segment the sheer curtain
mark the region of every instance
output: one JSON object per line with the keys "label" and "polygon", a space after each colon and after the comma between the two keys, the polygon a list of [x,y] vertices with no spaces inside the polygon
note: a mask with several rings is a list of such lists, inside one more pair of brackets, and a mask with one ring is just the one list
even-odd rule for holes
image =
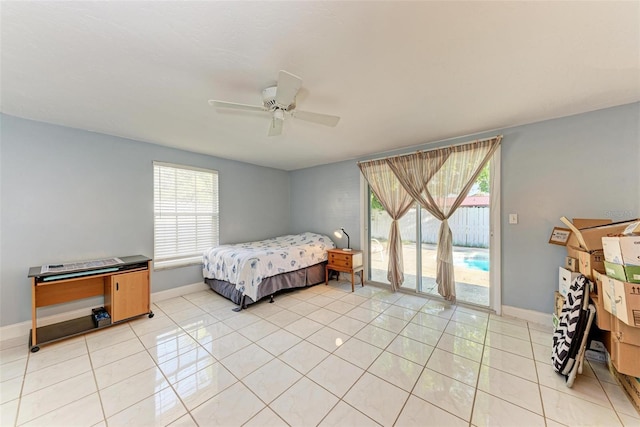
{"label": "sheer curtain", "polygon": [[441,221],[437,251],[437,266],[436,279],[439,294],[449,301],[455,302],[455,282],[453,265],[452,234],[447,221],[466,197],[480,172],[498,147],[502,137],[499,136],[488,140],[477,141],[467,144],[411,154],[387,159],[388,163],[394,174],[407,192],[414,199],[425,209]]}
{"label": "sheer curtain", "polygon": [[414,203],[412,197],[407,193],[389,166],[386,160],[374,160],[360,163],[358,165],[363,175],[368,182],[371,189],[392,219],[389,236],[388,245],[388,272],[387,277],[394,291],[400,288],[404,280],[403,267],[402,244],[398,223],[398,220],[403,217]]}

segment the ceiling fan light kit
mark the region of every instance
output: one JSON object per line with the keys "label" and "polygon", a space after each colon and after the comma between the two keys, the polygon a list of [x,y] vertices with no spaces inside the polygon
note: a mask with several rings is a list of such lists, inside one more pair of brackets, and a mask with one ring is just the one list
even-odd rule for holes
{"label": "ceiling fan light kit", "polygon": [[283,110],[278,108],[279,109],[274,110],[273,117],[273,119],[278,120],[284,120],[284,112]]}
{"label": "ceiling fan light kit", "polygon": [[302,84],[302,80],[298,77],[281,69],[279,73],[277,85],[265,88],[262,92],[263,106],[250,105],[216,100],[209,100],[209,104],[217,108],[225,108],[250,111],[270,112],[272,116],[271,125],[268,132],[268,136],[276,136],[282,133],[285,112],[298,119],[328,126],[335,127],[339,121],[341,117],[330,115],[296,110],[296,96]]}
{"label": "ceiling fan light kit", "polygon": [[263,104],[266,110],[270,110],[275,108],[279,108],[287,111],[292,110],[295,106],[295,98],[292,103],[286,106],[278,105],[276,98],[277,86],[274,86],[266,88],[262,91]]}

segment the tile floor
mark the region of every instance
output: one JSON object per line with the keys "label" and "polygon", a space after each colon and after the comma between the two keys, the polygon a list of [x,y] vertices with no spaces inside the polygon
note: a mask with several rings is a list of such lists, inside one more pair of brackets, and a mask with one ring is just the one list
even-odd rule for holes
{"label": "tile floor", "polygon": [[208,290],[156,303],[154,319],[145,318],[43,347],[36,353],[28,353],[25,338],[0,342],[0,426],[165,426],[378,426],[484,426],[488,425],[545,426],[640,426],[640,416],[604,364],[589,363],[570,390],[549,365],[551,328],[407,295],[367,286],[351,294],[348,282],[334,282],[280,295],[272,305],[265,300],[239,313],[231,311],[233,304]]}

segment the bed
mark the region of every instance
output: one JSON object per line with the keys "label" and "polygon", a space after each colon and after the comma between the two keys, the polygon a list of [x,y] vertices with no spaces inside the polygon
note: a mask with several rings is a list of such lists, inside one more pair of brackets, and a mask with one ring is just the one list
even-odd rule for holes
{"label": "bed", "polygon": [[231,245],[220,245],[207,249],[203,255],[203,271],[204,281],[216,292],[238,304],[240,309],[267,296],[271,296],[281,290],[309,286],[325,281],[325,267],[327,260],[327,250],[336,246],[328,236],[310,232],[282,236],[265,240]]}

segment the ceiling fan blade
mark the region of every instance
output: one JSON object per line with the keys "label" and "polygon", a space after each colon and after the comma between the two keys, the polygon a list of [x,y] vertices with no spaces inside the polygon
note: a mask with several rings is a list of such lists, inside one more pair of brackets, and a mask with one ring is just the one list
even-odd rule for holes
{"label": "ceiling fan blade", "polygon": [[298,119],[333,127],[337,125],[341,117],[330,115],[310,112],[297,110],[292,111],[292,116]]}
{"label": "ceiling fan blade", "polygon": [[217,108],[224,108],[244,110],[251,111],[269,111],[262,106],[258,106],[236,103],[229,102],[214,100],[208,100],[209,104]]}
{"label": "ceiling fan blade", "polygon": [[286,107],[293,103],[302,83],[302,79],[294,75],[283,70],[279,72],[276,95],[276,102],[282,106]]}
{"label": "ceiling fan blade", "polygon": [[282,134],[284,120],[277,118],[274,114],[274,116],[271,121],[271,124],[269,129],[268,136],[277,136]]}

